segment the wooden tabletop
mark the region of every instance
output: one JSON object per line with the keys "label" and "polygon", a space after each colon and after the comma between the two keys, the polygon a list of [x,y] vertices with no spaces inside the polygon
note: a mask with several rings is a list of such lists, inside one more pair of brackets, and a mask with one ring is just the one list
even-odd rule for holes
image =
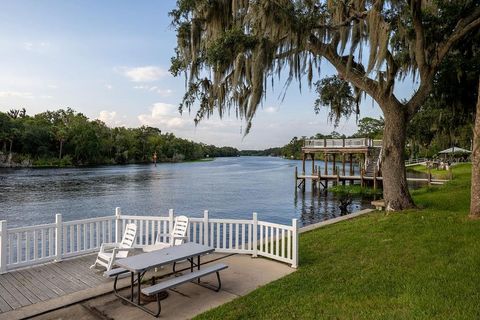
{"label": "wooden tabletop", "polygon": [[163,249],[137,255],[122,259],[117,260],[115,264],[120,267],[136,273],[145,271],[147,270],[190,258],[201,255],[214,252],[214,248],[190,242],[184,244]]}

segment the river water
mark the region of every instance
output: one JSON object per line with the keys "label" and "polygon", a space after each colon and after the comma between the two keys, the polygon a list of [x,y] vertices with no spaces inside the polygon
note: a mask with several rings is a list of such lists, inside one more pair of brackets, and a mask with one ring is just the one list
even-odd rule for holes
{"label": "river water", "polygon": [[[302,225],[310,224],[340,215],[338,199],[331,193],[312,193],[308,185],[306,193],[296,192],[294,184],[294,166],[301,168],[301,162],[271,157],[239,157],[235,158],[219,158],[212,161],[183,163],[169,163],[154,165],[103,166],[83,168],[43,169],[0,169],[0,220],[7,220],[9,227],[33,225],[54,222],[55,213],[61,213],[66,221],[109,215],[113,215],[116,207],[121,207],[124,214],[143,215],[167,215],[168,209],[173,208],[177,214],[184,214],[188,216],[203,216],[203,210],[208,210],[212,218],[251,218],[253,212],[257,212],[260,220],[286,224],[291,224],[291,218],[297,218]],[[357,197],[349,207],[349,211],[356,211],[369,206],[369,201]],[[322,166],[322,162],[318,161],[318,165]]]}

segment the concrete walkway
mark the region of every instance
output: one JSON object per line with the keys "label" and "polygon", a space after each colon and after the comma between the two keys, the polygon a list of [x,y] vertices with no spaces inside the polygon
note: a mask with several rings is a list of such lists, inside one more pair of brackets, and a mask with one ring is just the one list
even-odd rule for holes
{"label": "concrete walkway", "polygon": [[[215,254],[210,256],[209,260],[218,259],[230,267],[221,272],[222,288],[218,293],[192,283],[187,283],[169,291],[169,297],[162,301],[162,308],[161,319],[188,319],[203,312],[239,297],[245,295],[261,286],[296,271],[285,264],[262,258],[252,258],[247,255],[230,255],[228,256]],[[56,319],[71,319],[75,316],[75,320],[120,319],[154,319],[154,317],[133,306],[125,304],[111,293],[110,293],[32,318],[37,320]],[[201,279],[216,285],[215,274]],[[155,303],[150,303],[146,307],[155,308]],[[163,274],[168,271],[162,270]]]}

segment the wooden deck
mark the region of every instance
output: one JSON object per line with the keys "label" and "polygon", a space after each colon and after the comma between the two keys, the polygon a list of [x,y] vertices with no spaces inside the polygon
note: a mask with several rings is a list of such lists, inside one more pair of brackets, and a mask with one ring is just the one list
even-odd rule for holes
{"label": "wooden deck", "polygon": [[110,281],[104,277],[101,270],[92,270],[88,268],[94,263],[96,255],[88,255],[59,262],[46,264],[14,271],[0,275],[0,312],[3,313],[18,309],[27,306],[50,300],[83,290],[93,288]]}
{"label": "wooden deck", "polygon": [[[304,179],[318,180],[335,181],[351,181],[349,180],[358,181],[364,180],[367,181],[371,181],[375,179],[378,181],[383,181],[383,177],[379,176],[378,177],[366,176],[354,175],[356,176],[344,175],[304,175],[297,175],[297,179],[301,180]],[[422,182],[441,185],[450,180],[445,179],[437,179],[419,178],[407,177],[407,181],[412,182]]]}

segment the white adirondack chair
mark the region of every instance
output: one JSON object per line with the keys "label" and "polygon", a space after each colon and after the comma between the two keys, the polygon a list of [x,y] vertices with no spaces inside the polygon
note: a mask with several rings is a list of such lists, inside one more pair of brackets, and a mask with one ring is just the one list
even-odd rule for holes
{"label": "white adirondack chair", "polygon": [[[171,233],[167,234],[158,234],[156,239],[155,244],[145,246],[142,248],[144,252],[149,252],[183,244],[187,238],[187,233],[188,229],[189,221],[188,217],[184,216],[179,216],[175,218],[174,227]],[[161,242],[161,237],[167,237],[169,241],[165,242]]]}
{"label": "white adirondack chair", "polygon": [[111,270],[114,265],[116,259],[125,258],[127,257],[130,251],[134,250],[133,246],[135,241],[137,226],[133,223],[131,224],[127,224],[121,243],[102,243],[101,247],[96,260],[94,264],[90,267],[91,269],[99,265],[105,267],[107,271]]}

